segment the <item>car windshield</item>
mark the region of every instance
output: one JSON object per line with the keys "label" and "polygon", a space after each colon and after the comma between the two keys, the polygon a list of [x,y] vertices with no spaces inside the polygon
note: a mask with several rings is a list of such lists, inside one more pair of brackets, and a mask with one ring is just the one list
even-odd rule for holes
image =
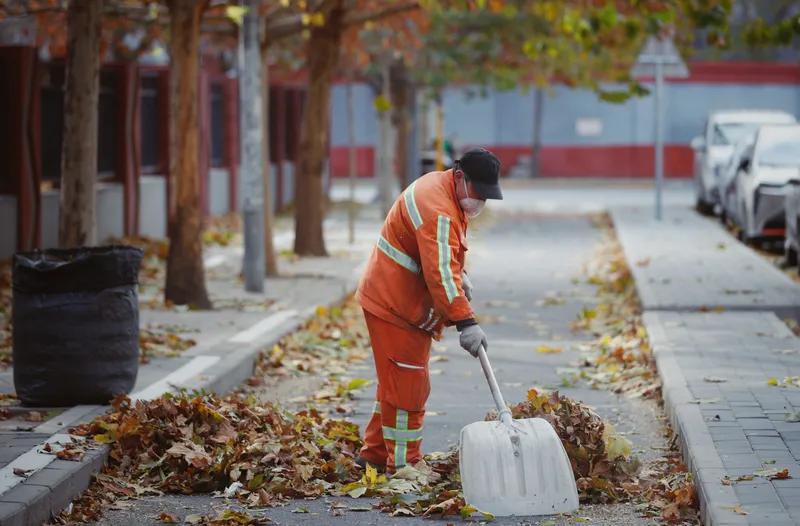
{"label": "car windshield", "polygon": [[766,145],[760,152],[758,161],[760,165],[771,166],[800,166],[800,140],[787,140]]}
{"label": "car windshield", "polygon": [[712,144],[718,146],[734,144],[749,134],[755,132],[759,126],[759,123],[732,123],[719,123],[714,125]]}

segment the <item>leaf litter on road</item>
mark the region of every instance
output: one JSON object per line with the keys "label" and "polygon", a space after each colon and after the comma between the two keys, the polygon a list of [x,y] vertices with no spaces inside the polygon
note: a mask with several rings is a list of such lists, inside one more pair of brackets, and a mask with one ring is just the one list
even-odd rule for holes
{"label": "leaf litter on road", "polygon": [[[464,503],[459,477],[457,450],[425,456],[426,464],[402,469],[389,479],[373,470],[362,471],[353,460],[361,445],[358,426],[344,419],[327,417],[323,409],[327,399],[316,400],[299,412],[257,401],[258,381],[252,381],[239,392],[222,398],[207,394],[166,395],[156,400],[132,402],[124,396],[115,399],[110,412],[72,431],[110,445],[109,463],[87,491],[57,523],[96,521],[107,507],[120,499],[134,499],[148,494],[175,493],[208,493],[234,500],[247,507],[278,506],[293,498],[381,496],[377,509],[396,516],[440,516],[492,518]],[[639,461],[632,455],[630,442],[585,405],[562,395],[531,390],[526,400],[513,407],[514,417],[542,416],[554,425],[571,459],[582,502],[605,503],[647,498],[664,506],[647,505],[651,515],[665,508],[664,519],[676,523],[674,509],[680,517],[687,517],[686,504],[694,490],[689,476],[676,460],[671,468],[642,473]],[[317,375],[327,379],[323,389],[334,385],[343,386],[342,398],[367,385],[365,380],[346,377],[347,368],[369,356],[369,343],[359,308],[351,300],[338,308],[320,308],[300,330],[261,353],[254,378],[270,379]],[[256,524],[233,518],[199,517],[197,524]]]}
{"label": "leaf litter on road", "polygon": [[[591,332],[595,337],[583,362],[591,386],[604,388],[630,397],[661,400],[661,382],[657,372],[647,333],[642,321],[642,311],[632,274],[608,214],[598,214],[592,219],[595,226],[602,231],[602,239],[593,258],[586,266],[587,282],[596,286],[597,304],[584,308],[573,323],[573,330]],[[663,457],[650,462],[641,470],[639,485],[631,487],[643,515],[658,518],[667,523],[698,522],[698,503],[693,478],[683,463],[675,441],[676,435]],[[712,399],[696,403],[715,403]]]}
{"label": "leaf litter on road", "polygon": [[573,323],[573,331],[589,331],[597,337],[589,347],[589,352],[584,361],[590,385],[606,387],[617,393],[624,393],[631,397],[656,398],[660,397],[661,383],[655,370],[654,361],[646,332],[641,319],[641,308],[632,274],[628,266],[621,246],[617,240],[608,215],[600,215],[594,222],[601,229],[603,237],[592,260],[587,263],[586,271],[588,284],[596,285],[597,305],[583,308]]}

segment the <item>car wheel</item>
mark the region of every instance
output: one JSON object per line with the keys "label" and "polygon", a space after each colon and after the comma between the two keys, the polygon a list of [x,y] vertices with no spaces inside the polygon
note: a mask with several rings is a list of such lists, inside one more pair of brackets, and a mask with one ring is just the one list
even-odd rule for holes
{"label": "car wheel", "polygon": [[695,207],[698,212],[703,215],[713,215],[714,210],[714,206],[708,203],[700,198],[697,198]]}
{"label": "car wheel", "polygon": [[783,263],[784,268],[795,266],[798,264],[798,256],[797,252],[794,248],[790,247],[785,247],[785,255]]}

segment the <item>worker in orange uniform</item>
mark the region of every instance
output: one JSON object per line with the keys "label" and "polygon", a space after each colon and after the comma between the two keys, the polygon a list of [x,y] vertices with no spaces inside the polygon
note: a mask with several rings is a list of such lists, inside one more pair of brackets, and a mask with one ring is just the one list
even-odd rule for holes
{"label": "worker in orange uniform", "polygon": [[486,335],[477,323],[471,306],[472,286],[464,270],[468,221],[481,213],[487,199],[503,199],[499,184],[499,159],[485,148],[467,151],[448,171],[427,173],[407,187],[395,202],[386,219],[357,291],[357,298],[363,308],[371,341],[378,381],[374,411],[366,430],[364,444],[357,462],[363,467],[368,463],[391,473],[406,465],[414,465],[422,459],[420,447],[426,403],[430,390],[428,362],[432,339],[440,339],[445,326],[455,325],[460,334],[460,345],[475,357],[481,345],[487,347]]}

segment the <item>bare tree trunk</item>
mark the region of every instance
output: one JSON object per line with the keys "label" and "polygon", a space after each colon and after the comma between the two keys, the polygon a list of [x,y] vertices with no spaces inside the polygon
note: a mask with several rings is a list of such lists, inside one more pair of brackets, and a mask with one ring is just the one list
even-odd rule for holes
{"label": "bare tree trunk", "polygon": [[170,0],[168,4],[170,11],[170,120],[169,219],[168,230],[170,243],[167,267],[165,299],[179,305],[187,304],[200,309],[206,309],[211,307],[206,289],[202,253],[202,228],[200,199],[198,105],[199,50],[200,21],[207,2],[191,0]]}
{"label": "bare tree trunk", "polygon": [[68,9],[68,42],[67,49],[63,141],[61,156],[61,184],[59,222],[59,244],[63,249],[96,244],[96,199],[95,184],[97,173],[98,96],[99,90],[99,47],[101,20],[102,0],[90,1],[71,0]]}
{"label": "bare tree trunk", "polygon": [[395,153],[395,160],[396,176],[401,189],[405,188],[409,171],[408,163],[409,159],[409,140],[411,132],[410,122],[411,123],[409,107],[410,102],[409,98],[410,90],[407,65],[401,57],[392,62],[390,70],[390,91],[392,106],[392,122],[396,142]]}
{"label": "bare tree trunk", "polygon": [[273,222],[274,218],[273,205],[273,196],[271,191],[270,180],[273,175],[271,168],[270,139],[270,132],[269,96],[270,92],[268,50],[267,46],[262,46],[262,83],[263,93],[262,97],[263,103],[263,159],[264,163],[263,176],[264,212],[264,239],[265,261],[265,271],[267,276],[279,276],[279,271],[273,237]]}
{"label": "bare tree trunk", "polygon": [[331,0],[327,3],[330,7],[325,13],[325,22],[323,26],[311,27],[307,50],[307,60],[309,75],[309,88],[307,102],[303,115],[296,187],[295,241],[294,248],[295,253],[302,256],[327,256],[323,233],[323,223],[325,208],[323,185],[323,166],[327,153],[330,115],[330,91],[333,73],[338,62],[343,30],[343,0]]}

